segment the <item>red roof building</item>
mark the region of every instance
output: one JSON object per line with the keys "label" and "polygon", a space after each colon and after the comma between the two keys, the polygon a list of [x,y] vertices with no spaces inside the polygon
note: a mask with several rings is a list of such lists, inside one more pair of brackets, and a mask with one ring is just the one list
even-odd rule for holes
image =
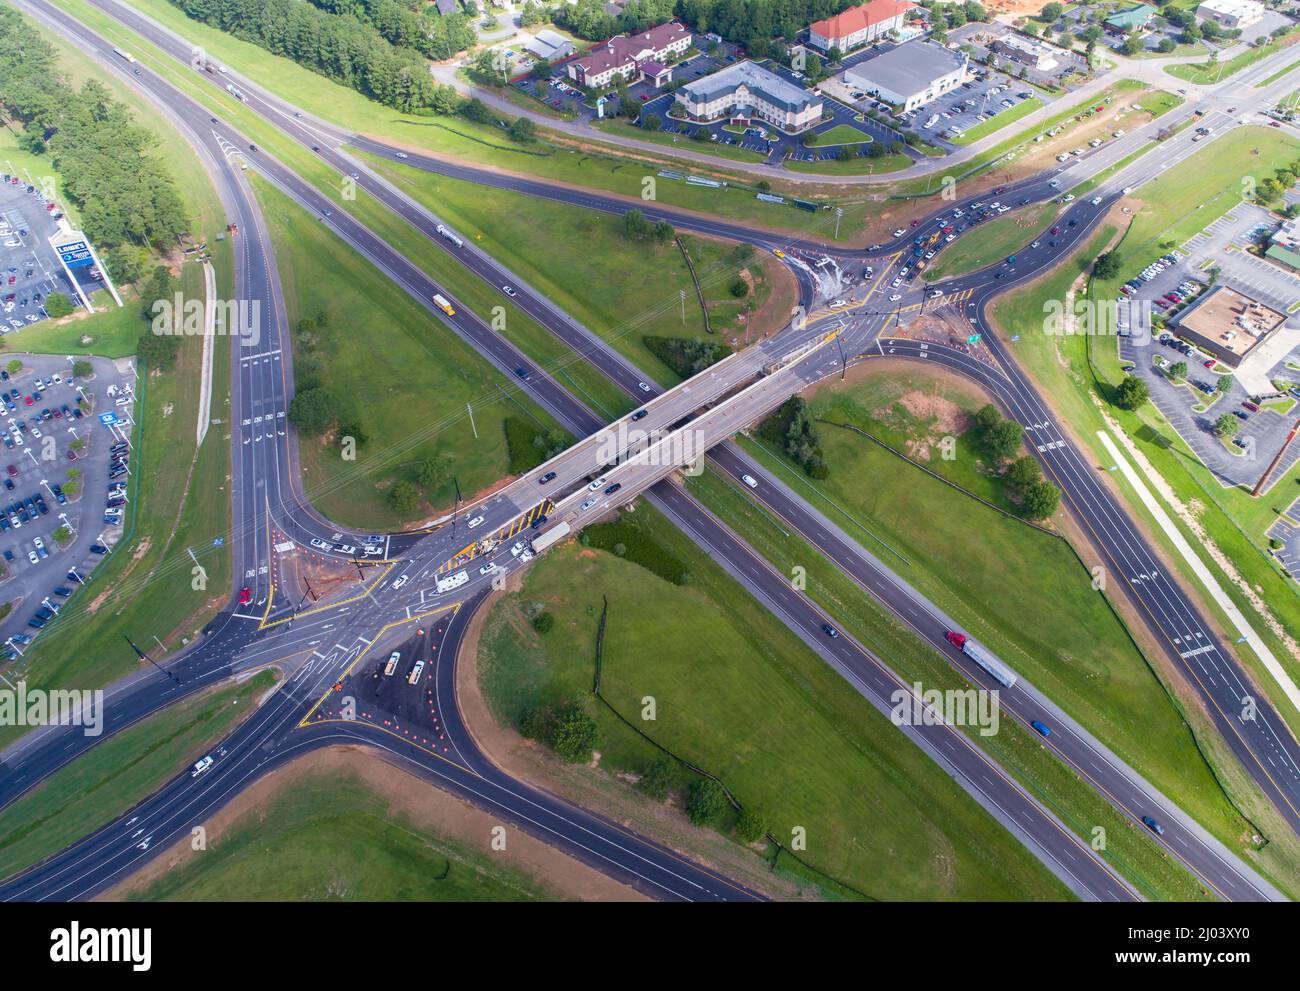
{"label": "red roof building", "polygon": [[813,23],[809,28],[811,45],[824,53],[835,47],[842,53],[847,53],[902,27],[906,20],[907,12],[918,6],[908,0],[869,0],[869,2],[845,11],[833,17]]}

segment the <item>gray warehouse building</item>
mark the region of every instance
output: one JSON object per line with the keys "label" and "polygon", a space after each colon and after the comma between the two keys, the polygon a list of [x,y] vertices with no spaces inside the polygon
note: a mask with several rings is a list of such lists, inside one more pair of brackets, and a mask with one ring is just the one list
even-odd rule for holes
{"label": "gray warehouse building", "polygon": [[923,105],[956,88],[968,79],[968,59],[965,53],[925,41],[913,41],[850,67],[844,74],[845,82],[903,110],[911,110]]}

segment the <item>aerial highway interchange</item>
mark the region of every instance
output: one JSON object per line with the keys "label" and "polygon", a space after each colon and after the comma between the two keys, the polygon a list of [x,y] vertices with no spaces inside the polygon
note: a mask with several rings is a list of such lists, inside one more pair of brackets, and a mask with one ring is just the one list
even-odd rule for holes
{"label": "aerial highway interchange", "polygon": [[[623,197],[489,169],[389,144],[306,114],[252,78],[194,76],[209,86],[239,85],[243,106],[375,199],[494,290],[509,286],[512,301],[636,405],[612,424],[469,307],[443,313],[435,299],[446,287],[229,122],[146,65],[132,69],[113,57],[114,46],[59,5],[41,0],[15,0],[15,5],[146,95],[197,150],[211,175],[236,238],[236,295],[263,302],[261,339],[231,355],[233,598],[189,648],[109,689],[105,731],[110,736],[202,690],[272,664],[285,667],[284,683],[221,744],[200,775],[186,768],[123,815],[0,884],[5,900],[90,899],[131,875],[260,778],[314,749],[350,743],[372,748],[426,782],[480,807],[651,897],[673,900],[752,900],[763,893],[675,850],[514,777],[482,752],[458,708],[454,667],[468,627],[509,573],[529,564],[519,545],[530,540],[545,554],[550,531],[574,532],[640,497],[656,507],[883,713],[903,680],[673,478],[703,458],[828,559],[867,595],[977,687],[994,687],[988,672],[946,637],[959,624],[732,440],[796,394],[887,357],[937,365],[976,383],[1025,430],[1026,443],[1166,659],[1186,679],[1234,757],[1291,828],[1300,833],[1300,747],[1275,707],[1289,702],[1242,667],[1220,625],[1193,597],[1040,390],[990,321],[991,302],[1041,276],[1086,242],[1119,201],[1189,156],[1212,154],[1257,107],[1271,106],[1300,85],[1300,69],[1283,50],[1224,80],[1168,114],[1057,168],[999,187],[1004,202],[1045,203],[1087,185],[1054,219],[1051,246],[1029,234],[1010,271],[1003,262],[937,282],[889,285],[912,260],[914,242],[939,234],[988,191],[948,199],[892,240],[856,250],[834,242],[822,215],[807,237],[790,237],[654,202],[637,205],[651,222],[751,245],[786,262],[798,286],[799,311],[780,331],[667,389],[484,250],[439,236],[441,219],[354,153],[600,213],[624,214],[631,206]],[[284,422],[294,391],[291,335],[269,239],[244,166],[304,208],[466,342],[578,440],[563,452],[418,530],[371,536],[335,524],[313,507],[303,488],[293,428]],[[1001,691],[1002,711],[1023,726],[1051,725],[1042,745],[1129,820],[1161,824],[1155,841],[1215,897],[1226,901],[1284,900],[1287,896],[1022,677]],[[958,728],[940,723],[898,727],[1081,900],[1130,902],[1145,897],[1110,862]],[[428,655],[441,732],[425,738],[341,714],[340,701],[360,691],[364,663],[396,649]],[[7,806],[104,740],[52,725],[27,735],[0,754],[0,807]],[[267,567],[284,540],[357,571],[352,587],[304,605],[306,585],[293,569]],[[183,68],[191,63],[192,44],[117,0],[89,2]],[[936,307],[967,321],[990,361],[962,348],[908,336],[909,321]],[[1160,129],[1171,129],[1156,151],[1133,157]],[[1209,134],[1178,127],[1194,118]]]}

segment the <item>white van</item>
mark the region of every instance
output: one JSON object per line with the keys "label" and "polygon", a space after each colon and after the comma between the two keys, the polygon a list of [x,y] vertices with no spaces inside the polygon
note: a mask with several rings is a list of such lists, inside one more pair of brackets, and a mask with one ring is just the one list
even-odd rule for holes
{"label": "white van", "polygon": [[199,761],[194,764],[191,774],[192,778],[196,777],[203,773],[211,767],[214,762],[212,757],[209,755],[204,757]]}

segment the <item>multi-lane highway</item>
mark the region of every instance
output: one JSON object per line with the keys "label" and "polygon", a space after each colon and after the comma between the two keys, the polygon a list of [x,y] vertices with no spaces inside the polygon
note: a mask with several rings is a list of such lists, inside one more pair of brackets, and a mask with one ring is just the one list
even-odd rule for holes
{"label": "multi-lane highway", "polygon": [[[1085,850],[1079,850],[1063,835],[1064,829],[1024,796],[1005,776],[993,769],[1006,788],[980,792],[987,808],[993,802],[1003,814],[999,816],[1007,824],[1018,816],[1031,827],[1023,839],[1058,870],[1071,876],[1080,892],[1090,897],[1129,897],[1132,893]],[[566,395],[550,377],[539,371],[523,387],[562,421],[589,439],[561,457],[555,492],[600,468],[593,459],[596,436],[605,424]],[[805,627],[805,637],[815,642],[822,655],[843,653],[830,659],[855,683],[864,684],[864,670],[889,680],[886,668],[846,637],[831,651],[817,639],[823,619],[802,597],[789,595],[788,583],[781,579],[769,587],[754,590],[796,628]],[[596,341],[533,292],[525,292],[519,304],[580,354],[635,396],[646,394],[641,376],[603,342]],[[766,565],[730,535],[675,487],[660,485],[651,495],[685,528],[704,544],[722,552],[721,557],[735,574]],[[430,281],[347,215],[331,220],[342,235],[413,294],[427,301],[430,293]],[[323,142],[321,122],[306,122],[251,87],[250,106],[269,116],[275,115],[284,132],[304,143],[316,142],[324,157],[343,173],[356,166],[340,149],[345,142],[361,143],[356,137],[333,132],[329,145]],[[281,413],[291,382],[284,354],[261,353],[254,363],[262,374],[256,388],[251,374],[248,393],[258,395],[261,413],[248,407],[252,418]],[[596,209],[620,211],[628,207],[624,201],[517,179],[464,168],[463,177],[490,184],[494,183]],[[518,367],[530,367],[525,358],[469,313],[454,323],[454,327],[508,374]],[[416,574],[433,570],[455,544],[446,527],[409,546],[402,572]],[[269,506],[277,522],[298,541],[330,531],[329,525],[302,511],[305,500],[280,498],[278,504]],[[981,791],[976,784],[979,776],[988,777],[987,759],[976,753],[963,753],[960,734],[939,735],[936,741],[928,741],[927,749],[933,746],[965,773],[969,790]],[[329,201],[266,155],[257,155],[257,168],[306,206],[324,213]],[[1209,851],[1204,863],[1192,868],[1204,877],[1208,870],[1216,880],[1209,882],[1226,897],[1245,897],[1265,891],[1244,880],[1235,866],[1220,863],[1225,873],[1216,876],[1213,861],[1223,861],[1216,851]],[[206,112],[178,94],[164,82],[151,74],[137,77],[136,83],[152,89],[155,98],[172,99],[173,112],[183,114],[192,134],[202,134]],[[376,197],[431,236],[435,219],[373,176],[368,186]],[[676,225],[746,239],[767,247],[788,246],[785,238],[756,236],[752,232],[663,210],[662,215]],[[699,408],[702,391],[687,402],[685,392],[676,390],[649,405],[647,425],[661,426]],[[492,520],[486,532],[526,508],[530,498],[518,498],[514,493],[498,495],[493,502],[473,509]],[[273,457],[261,476],[261,488],[272,477],[284,483],[276,492],[295,493],[296,473],[292,470],[291,445],[286,438],[283,462]],[[479,253],[466,253],[457,256],[493,285],[519,282]],[[752,377],[753,367],[730,379],[731,369],[717,369],[706,383],[715,385],[709,399],[720,397]],[[764,345],[770,352],[750,359],[756,366],[799,343],[801,328],[794,328]],[[210,140],[225,156],[244,142],[233,130],[219,124],[209,130]],[[1082,237],[1106,208],[1103,204],[1080,204],[1070,213],[1080,219],[1075,237]],[[807,383],[827,373],[821,356],[813,356],[792,367]],[[1028,197],[1053,195],[1055,189],[1045,177],[1018,186],[1015,194]],[[461,167],[411,154],[407,162],[452,175]],[[736,423],[749,422],[785,394],[779,388],[764,397],[764,404],[754,405],[748,422],[737,412]],[[1050,257],[1026,260],[1014,285],[1051,263]],[[864,345],[879,328],[859,320],[854,329]],[[992,281],[985,272],[985,281],[971,280],[970,289],[984,288],[983,301],[992,293]],[[787,513],[812,529],[806,508],[788,507]],[[814,302],[812,282],[804,277],[801,285],[806,306]],[[286,647],[309,641],[290,638],[282,628],[268,635],[286,640]],[[649,473],[640,481],[629,481],[627,496],[653,479]],[[311,617],[291,623],[300,631],[313,632]],[[1138,788],[1130,803],[1138,807],[1151,796]],[[1087,858],[1084,866],[1075,870],[1065,866],[1082,854]],[[395,150],[372,144],[370,150],[395,158]],[[91,48],[101,44],[86,31],[81,37]],[[855,557],[858,553],[840,549],[834,559]],[[248,473],[255,478],[259,465],[255,458],[249,464]],[[268,294],[275,281],[268,277],[262,291]],[[52,9],[33,3],[46,17],[53,13]],[[1201,840],[1189,834],[1189,850]],[[816,245],[807,243],[795,247],[812,251]],[[154,43],[175,43],[168,35]],[[358,623],[360,616],[349,616],[349,625]],[[250,221],[247,230],[257,230],[255,218]],[[279,365],[279,386],[272,380]],[[536,484],[537,473],[523,482]],[[105,9],[112,8],[117,16],[117,4],[105,4]],[[662,208],[650,208],[647,213],[655,213]],[[256,264],[245,258],[245,267]],[[424,606],[423,588],[419,605]],[[321,679],[328,677],[322,666]],[[409,615],[411,602],[404,605]],[[326,539],[338,539],[331,532]],[[648,384],[651,394],[658,390]],[[245,446],[255,446],[251,438]],[[263,432],[262,439],[273,439]],[[265,255],[261,262],[265,273]],[[250,504],[253,514],[258,508]]]}

